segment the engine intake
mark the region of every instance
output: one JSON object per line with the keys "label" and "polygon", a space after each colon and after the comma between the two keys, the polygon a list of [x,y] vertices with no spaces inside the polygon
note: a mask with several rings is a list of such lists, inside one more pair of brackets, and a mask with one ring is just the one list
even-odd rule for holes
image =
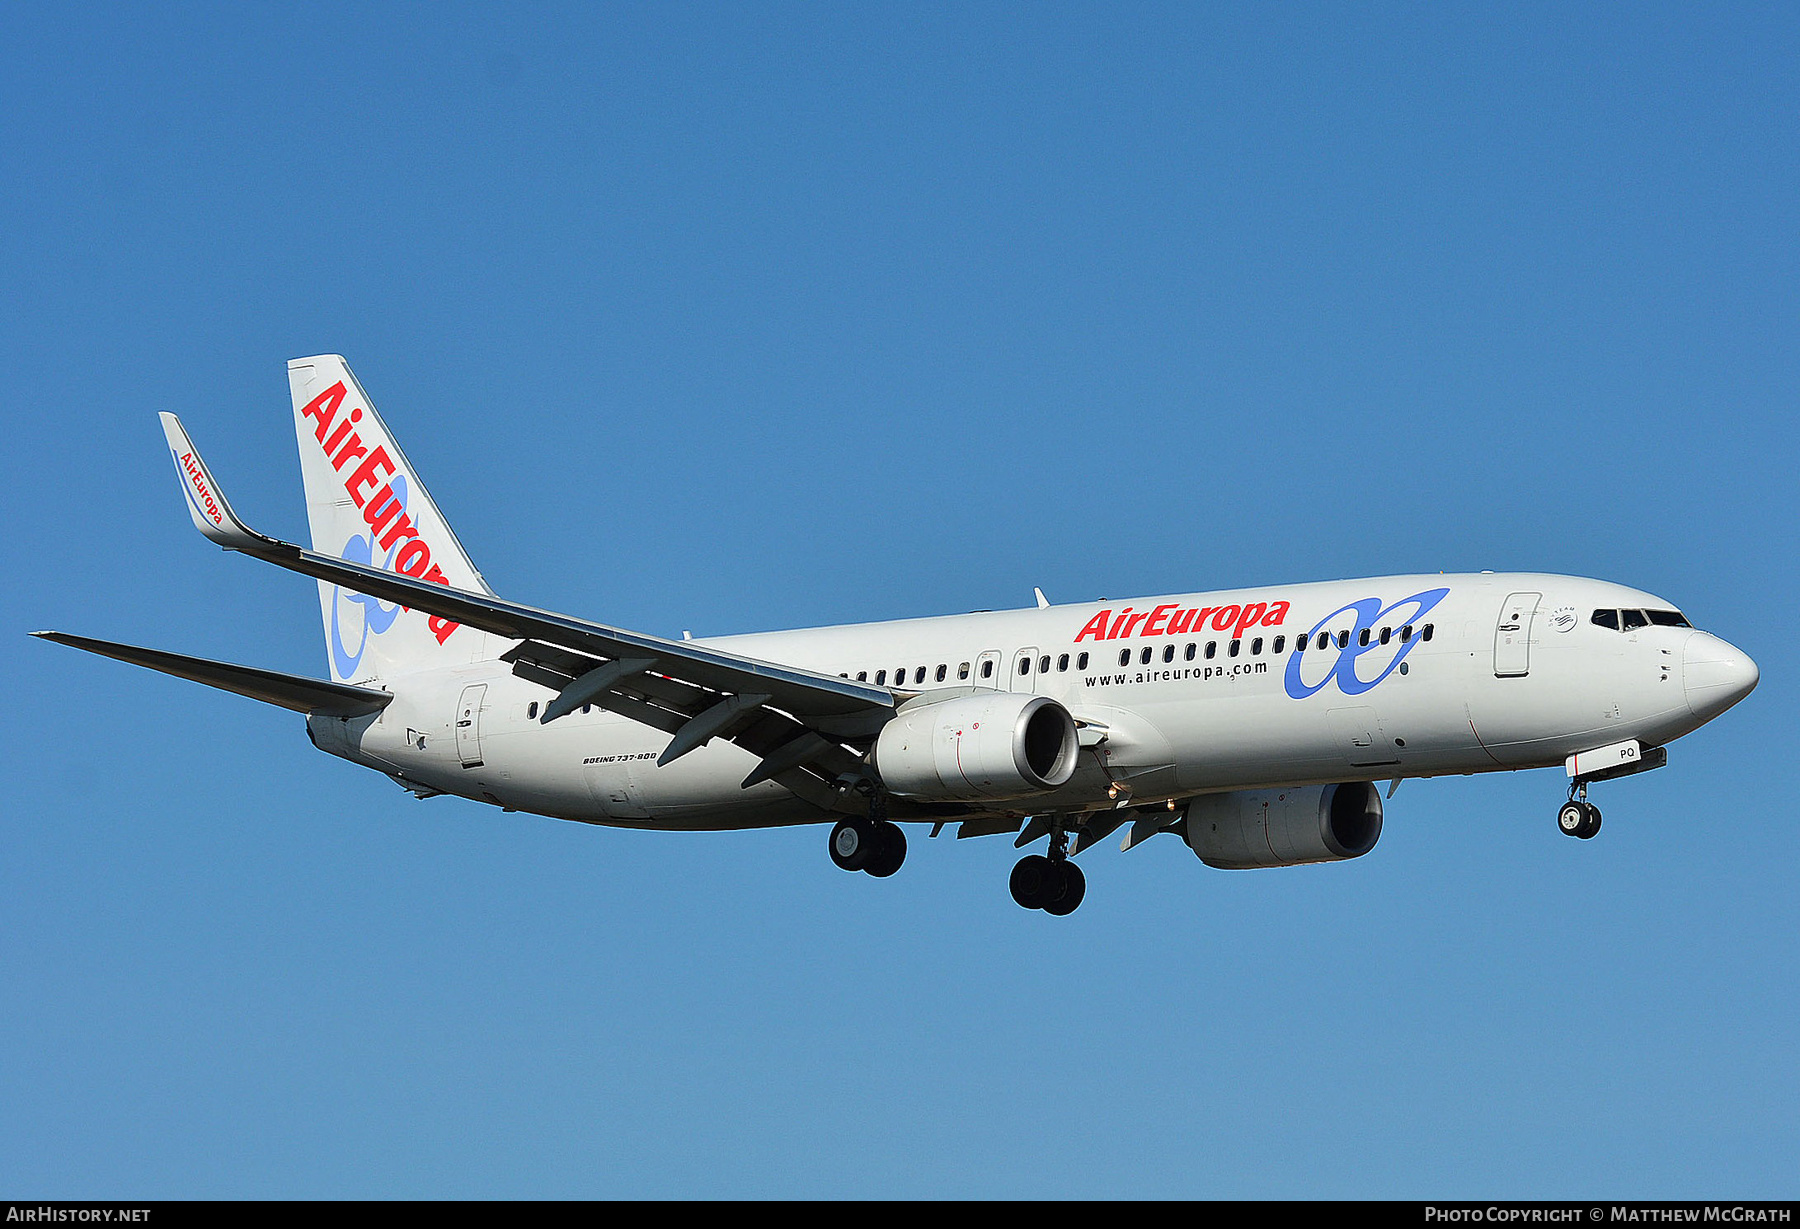
{"label": "engine intake", "polygon": [[1224,870],[1296,865],[1348,859],[1368,853],[1380,838],[1383,805],[1378,790],[1368,781],[1344,784],[1224,793],[1197,797],[1187,807],[1185,830],[1187,844],[1205,864]]}
{"label": "engine intake", "polygon": [[1007,692],[985,692],[904,709],[882,728],[873,751],[876,768],[890,792],[905,797],[949,801],[1025,797],[1061,787],[1073,776],[1079,743],[1073,718],[1061,704],[1047,697]]}

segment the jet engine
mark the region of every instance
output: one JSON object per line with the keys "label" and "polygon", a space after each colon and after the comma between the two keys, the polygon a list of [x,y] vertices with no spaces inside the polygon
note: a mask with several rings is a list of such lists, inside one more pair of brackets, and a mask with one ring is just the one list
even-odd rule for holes
{"label": "jet engine", "polygon": [[1349,859],[1368,853],[1377,843],[1382,827],[1382,802],[1378,790],[1369,782],[1234,792],[1193,798],[1186,811],[1185,839],[1197,856],[1208,865],[1223,870],[1295,865]]}
{"label": "jet engine", "polygon": [[1073,776],[1079,741],[1074,721],[1067,709],[1048,697],[998,691],[979,693],[903,709],[882,728],[874,749],[875,767],[890,793],[919,799],[953,801],[1026,797],[1062,786]]}

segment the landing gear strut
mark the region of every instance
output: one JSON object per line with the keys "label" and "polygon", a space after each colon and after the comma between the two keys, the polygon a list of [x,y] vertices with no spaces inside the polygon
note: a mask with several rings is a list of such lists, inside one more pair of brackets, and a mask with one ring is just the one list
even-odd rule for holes
{"label": "landing gear strut", "polygon": [[900,869],[906,855],[906,839],[900,827],[885,818],[885,799],[878,793],[871,798],[870,816],[848,818],[838,823],[831,833],[828,846],[831,858],[839,868],[849,871],[863,871],[875,877],[891,876]]}
{"label": "landing gear strut", "polygon": [[1023,858],[1015,865],[1010,878],[1010,887],[1013,898],[1022,907],[1042,910],[1056,916],[1065,916],[1077,909],[1085,894],[1085,876],[1076,864],[1067,859],[1067,833],[1059,826],[1052,829],[1048,856],[1032,854]]}
{"label": "landing gear strut", "polygon": [[1598,807],[1586,801],[1587,786],[1585,781],[1571,784],[1569,801],[1561,807],[1558,817],[1558,827],[1564,834],[1582,839],[1591,839],[1600,831],[1602,820],[1601,813]]}

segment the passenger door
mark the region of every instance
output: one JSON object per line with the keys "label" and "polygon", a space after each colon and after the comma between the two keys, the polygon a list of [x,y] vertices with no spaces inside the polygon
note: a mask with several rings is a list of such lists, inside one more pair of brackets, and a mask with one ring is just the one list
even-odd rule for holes
{"label": "passenger door", "polygon": [[480,745],[480,718],[487,684],[471,684],[462,690],[456,711],[455,728],[456,743],[461,765],[465,768],[482,767],[483,761]]}
{"label": "passenger door", "polygon": [[1497,677],[1522,677],[1529,673],[1529,654],[1535,616],[1542,595],[1538,593],[1516,593],[1507,597],[1499,612],[1494,641],[1494,672]]}

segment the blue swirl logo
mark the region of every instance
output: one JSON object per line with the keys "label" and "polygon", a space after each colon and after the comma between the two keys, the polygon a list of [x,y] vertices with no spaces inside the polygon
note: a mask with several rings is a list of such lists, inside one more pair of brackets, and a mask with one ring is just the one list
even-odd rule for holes
{"label": "blue swirl logo", "polygon": [[[400,604],[388,605],[374,597],[333,586],[328,641],[334,669],[340,680],[355,677],[371,636],[380,636],[392,626],[401,612]],[[392,570],[395,556],[404,538],[397,540],[378,563],[375,557],[377,530],[371,529],[369,533],[350,537],[339,554],[345,561]],[[406,513],[407,488],[404,478],[395,474],[390,483],[397,510],[382,521],[383,525]],[[354,623],[358,627],[357,644],[353,651],[346,646],[344,628]],[[344,617],[346,604],[353,608],[348,618]]]}
{"label": "blue swirl logo", "polygon": [[[1435,588],[1404,598],[1384,607],[1379,598],[1368,598],[1343,606],[1322,618],[1307,635],[1307,642],[1344,614],[1354,614],[1355,620],[1347,638],[1337,636],[1328,644],[1338,652],[1317,682],[1308,683],[1303,676],[1314,673],[1329,658],[1325,651],[1309,649],[1293,653],[1289,658],[1284,679],[1285,692],[1295,700],[1308,698],[1336,680],[1339,688],[1347,697],[1362,694],[1386,679],[1421,640],[1417,635],[1384,646],[1372,632],[1376,625],[1387,619],[1388,625],[1417,623],[1449,593],[1448,588]],[[1392,657],[1373,679],[1364,680],[1357,672],[1357,659],[1371,652],[1392,652]],[[1369,643],[1362,643],[1365,633],[1369,633]]]}

